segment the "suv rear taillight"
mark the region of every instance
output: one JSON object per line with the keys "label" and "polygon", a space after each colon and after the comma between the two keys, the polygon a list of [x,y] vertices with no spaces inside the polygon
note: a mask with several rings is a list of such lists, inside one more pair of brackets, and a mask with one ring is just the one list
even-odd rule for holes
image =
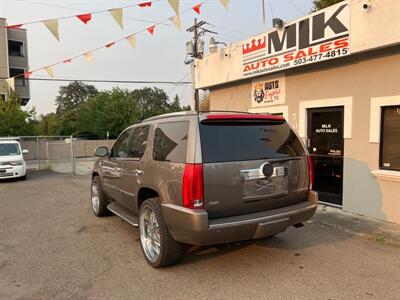
{"label": "suv rear taillight", "polygon": [[182,198],[184,207],[193,209],[198,208],[204,208],[203,201],[203,164],[185,164],[182,187]]}
{"label": "suv rear taillight", "polygon": [[309,178],[309,190],[312,190],[314,183],[314,168],[312,158],[309,154],[307,157],[308,161]]}

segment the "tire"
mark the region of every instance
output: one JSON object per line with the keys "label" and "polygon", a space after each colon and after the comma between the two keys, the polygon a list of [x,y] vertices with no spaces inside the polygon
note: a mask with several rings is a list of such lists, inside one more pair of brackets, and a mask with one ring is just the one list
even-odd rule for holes
{"label": "tire", "polygon": [[109,202],[102,189],[98,175],[92,178],[91,191],[91,204],[93,212],[97,217],[101,217],[105,216],[110,215],[110,213],[107,208],[107,206]]}
{"label": "tire", "polygon": [[[184,254],[185,250],[184,244],[174,240],[170,234],[164,220],[158,198],[153,198],[144,201],[140,207],[139,216],[139,227],[140,243],[143,254],[146,260],[152,267],[157,268],[169,266],[175,264],[181,260]],[[153,256],[149,248],[153,247],[157,249],[157,233],[158,231],[159,251],[158,255],[154,250]],[[157,222],[158,227],[153,224],[153,228],[150,224],[152,219]],[[149,237],[152,235],[147,232],[153,230],[153,234],[155,238]],[[146,216],[149,217],[146,224]],[[152,242],[154,242],[152,246]]]}

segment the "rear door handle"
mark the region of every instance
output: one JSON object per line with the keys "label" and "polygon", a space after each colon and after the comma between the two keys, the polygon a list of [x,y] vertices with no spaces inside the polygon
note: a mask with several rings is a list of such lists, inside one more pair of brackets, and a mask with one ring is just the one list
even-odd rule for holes
{"label": "rear door handle", "polygon": [[142,175],[143,173],[143,171],[139,169],[135,169],[133,172],[138,175]]}

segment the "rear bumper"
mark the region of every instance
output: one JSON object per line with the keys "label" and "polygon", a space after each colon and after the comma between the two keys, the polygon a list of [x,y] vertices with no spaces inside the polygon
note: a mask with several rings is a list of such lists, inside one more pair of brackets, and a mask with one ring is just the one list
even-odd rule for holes
{"label": "rear bumper", "polygon": [[171,234],[175,240],[189,244],[200,245],[207,245],[227,243],[231,242],[261,238],[273,235],[284,231],[289,227],[295,224],[307,221],[313,216],[317,208],[318,196],[315,191],[311,191],[307,200],[290,206],[261,212],[231,217],[209,220],[206,210],[196,210],[184,208],[173,204],[162,204],[164,218]]}

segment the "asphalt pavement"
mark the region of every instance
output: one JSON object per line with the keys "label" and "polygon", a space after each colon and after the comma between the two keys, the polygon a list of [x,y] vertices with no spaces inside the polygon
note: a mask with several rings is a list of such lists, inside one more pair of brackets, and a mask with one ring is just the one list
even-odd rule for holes
{"label": "asphalt pavement", "polygon": [[153,269],[145,262],[140,249],[137,230],[116,216],[97,218],[93,215],[90,206],[90,177],[65,175],[49,172],[29,173],[27,181],[12,181],[0,182],[0,299],[400,299],[400,246],[384,243],[378,239],[369,239],[339,227],[325,224],[320,211],[318,216],[299,229],[291,228],[276,237],[257,241],[209,247],[192,248],[179,265],[163,269]]}

